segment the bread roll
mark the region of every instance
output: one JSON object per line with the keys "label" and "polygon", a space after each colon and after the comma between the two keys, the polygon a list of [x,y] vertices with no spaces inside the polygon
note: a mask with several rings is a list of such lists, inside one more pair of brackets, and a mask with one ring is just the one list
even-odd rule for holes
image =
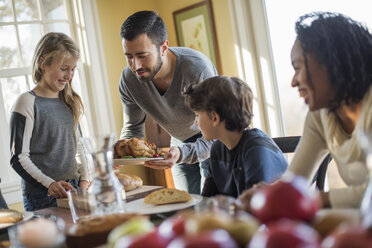
{"label": "bread roll", "polygon": [[144,198],[144,203],[147,204],[153,204],[158,205],[171,203],[186,202],[190,200],[191,196],[185,191],[175,189],[171,189],[165,188],[151,193]]}
{"label": "bread roll", "polygon": [[127,174],[118,172],[115,172],[115,174],[118,178],[121,183],[124,187],[125,191],[129,191],[134,189],[138,187],[143,185],[143,180],[139,177],[135,175],[131,174]]}
{"label": "bread roll", "polygon": [[23,214],[15,210],[7,209],[0,209],[0,223],[15,223],[21,221],[23,218]]}

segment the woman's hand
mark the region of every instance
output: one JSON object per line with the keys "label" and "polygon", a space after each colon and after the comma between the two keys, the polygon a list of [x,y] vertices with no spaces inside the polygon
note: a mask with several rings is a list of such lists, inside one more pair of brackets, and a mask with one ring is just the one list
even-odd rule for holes
{"label": "woman's hand", "polygon": [[82,189],[87,190],[89,187],[90,183],[86,180],[82,180],[81,182],[80,180],[79,187]]}
{"label": "woman's hand", "polygon": [[155,169],[166,169],[170,168],[175,164],[178,162],[181,153],[179,148],[174,146],[175,147],[171,147],[168,152],[164,155],[164,160],[158,160],[146,161],[144,165],[144,166]]}
{"label": "woman's hand", "polygon": [[67,193],[65,193],[69,190],[75,190],[75,188],[69,183],[62,180],[57,182],[53,182],[52,185],[51,183],[48,189],[48,195],[50,195],[56,198],[65,198],[67,197]]}

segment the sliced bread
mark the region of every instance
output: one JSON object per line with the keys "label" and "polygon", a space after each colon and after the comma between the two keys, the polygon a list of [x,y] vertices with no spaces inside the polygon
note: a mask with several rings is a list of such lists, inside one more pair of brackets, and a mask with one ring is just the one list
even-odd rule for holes
{"label": "sliced bread", "polygon": [[22,213],[15,210],[9,209],[0,209],[0,223],[15,223],[20,221],[23,219],[23,215]]}
{"label": "sliced bread", "polygon": [[172,203],[186,202],[190,200],[191,198],[190,194],[188,192],[180,190],[174,189],[170,189],[166,188],[164,189],[158,190],[151,193],[144,198],[144,203],[147,204],[151,204],[158,205]]}

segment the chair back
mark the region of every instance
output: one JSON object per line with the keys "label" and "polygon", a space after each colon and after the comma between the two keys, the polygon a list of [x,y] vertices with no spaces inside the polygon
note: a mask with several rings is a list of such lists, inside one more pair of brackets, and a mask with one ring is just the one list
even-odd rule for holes
{"label": "chair back", "polygon": [[[295,152],[295,150],[300,140],[301,136],[286,136],[284,137],[277,137],[273,138],[274,141],[282,151],[284,153],[291,153]],[[318,189],[323,191],[325,182],[326,174],[329,162],[333,159],[329,153],[324,160],[322,162],[312,180],[311,185],[314,183]]]}

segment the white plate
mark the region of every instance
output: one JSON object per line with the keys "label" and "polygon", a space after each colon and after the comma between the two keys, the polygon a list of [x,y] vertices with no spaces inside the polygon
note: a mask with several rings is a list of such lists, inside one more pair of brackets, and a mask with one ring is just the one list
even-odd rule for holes
{"label": "white plate", "polygon": [[203,198],[201,195],[191,194],[191,198],[188,202],[180,203],[169,204],[159,205],[145,204],[144,202],[144,198],[139,199],[128,203],[126,205],[127,212],[130,212],[142,214],[153,214],[169,212],[179,210],[193,206],[199,203]]}
{"label": "white plate", "polygon": [[6,228],[14,225],[15,224],[21,223],[30,219],[34,216],[34,213],[32,212],[27,212],[27,211],[23,213],[23,220],[20,221],[15,223],[0,223],[0,229]]}
{"label": "white plate", "polygon": [[163,157],[159,157],[157,158],[136,158],[118,159],[113,159],[113,164],[116,165],[139,165],[143,164],[147,161],[155,160],[159,160],[164,159]]}

